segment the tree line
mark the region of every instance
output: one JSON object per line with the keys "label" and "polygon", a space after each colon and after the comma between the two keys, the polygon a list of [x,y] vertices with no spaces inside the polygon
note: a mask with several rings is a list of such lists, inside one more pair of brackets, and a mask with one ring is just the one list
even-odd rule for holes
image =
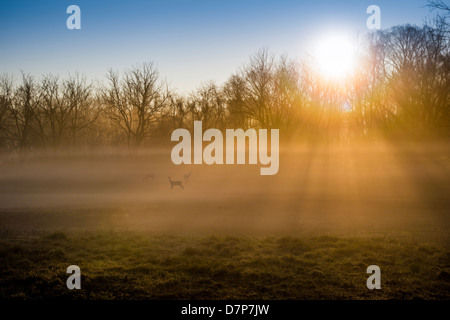
{"label": "tree line", "polygon": [[403,25],[370,33],[361,47],[358,68],[344,81],[329,81],[323,78],[315,66],[313,58],[297,62],[285,56],[277,57],[265,48],[252,55],[247,63],[236,72],[222,85],[211,82],[205,83],[189,95],[180,95],[169,88],[152,62],[143,63],[121,73],[109,69],[103,83],[95,85],[84,76],[76,74],[64,79],[50,74],[37,79],[24,72],[20,80],[3,73],[0,78],[0,148],[5,151],[22,154],[39,149],[57,150],[62,148],[86,146],[122,146],[135,147],[170,141],[170,133],[177,128],[192,129],[194,120],[203,120],[203,128],[268,128],[279,128],[281,139],[304,141],[343,141],[373,137],[439,137],[448,138],[450,126],[450,80],[449,27],[447,17],[437,16],[433,22],[422,26]]}

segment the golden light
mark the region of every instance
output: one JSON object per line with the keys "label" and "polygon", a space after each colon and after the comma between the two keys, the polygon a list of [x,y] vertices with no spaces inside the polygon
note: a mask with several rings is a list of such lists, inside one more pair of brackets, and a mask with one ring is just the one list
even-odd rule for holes
{"label": "golden light", "polygon": [[314,55],[320,74],[329,79],[338,80],[342,80],[351,74],[355,67],[356,63],[356,49],[350,38],[342,34],[331,34],[318,41],[315,47]]}

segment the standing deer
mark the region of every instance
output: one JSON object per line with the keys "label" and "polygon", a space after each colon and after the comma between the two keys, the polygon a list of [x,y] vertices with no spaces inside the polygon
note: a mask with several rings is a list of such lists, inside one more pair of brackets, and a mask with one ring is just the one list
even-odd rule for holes
{"label": "standing deer", "polygon": [[171,180],[171,179],[170,175],[168,178],[171,186],[171,189],[173,189],[173,187],[178,185],[179,186],[184,190],[184,188],[181,181],[175,181]]}
{"label": "standing deer", "polygon": [[154,174],[148,174],[143,177],[143,181],[147,181],[149,178],[154,179]]}
{"label": "standing deer", "polygon": [[184,174],[184,178],[185,182],[189,182],[189,179],[192,173],[192,172],[187,173],[189,174]]}

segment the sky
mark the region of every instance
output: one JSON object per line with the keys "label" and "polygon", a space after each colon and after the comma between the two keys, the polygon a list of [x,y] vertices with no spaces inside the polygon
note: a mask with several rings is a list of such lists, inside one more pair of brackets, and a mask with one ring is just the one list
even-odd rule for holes
{"label": "sky", "polygon": [[[21,71],[37,76],[50,73],[63,77],[78,72],[95,81],[104,81],[108,68],[123,71],[142,62],[153,61],[157,67],[161,76],[169,82],[171,88],[181,93],[187,93],[197,88],[203,83],[211,80],[220,84],[247,62],[250,56],[263,47],[269,48],[272,53],[279,55],[284,54],[293,59],[300,59],[310,52],[311,47],[316,39],[330,32],[345,33],[355,39],[363,37],[368,31],[366,21],[369,16],[365,11],[369,5],[378,5],[381,10],[381,29],[407,23],[420,25],[432,14],[426,6],[426,0],[317,0],[311,1],[289,0],[178,0],[145,1],[131,0],[126,1],[108,0],[72,0],[68,1],[2,0],[0,4],[0,73],[7,73],[19,77]],[[69,15],[65,12],[69,5],[78,5],[81,10],[81,30],[69,30],[65,24]]]}

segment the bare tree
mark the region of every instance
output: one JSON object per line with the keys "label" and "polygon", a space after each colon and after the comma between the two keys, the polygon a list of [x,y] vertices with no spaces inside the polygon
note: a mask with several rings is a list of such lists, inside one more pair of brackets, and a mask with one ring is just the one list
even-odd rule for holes
{"label": "bare tree", "polygon": [[244,112],[260,126],[264,128],[270,127],[270,100],[271,86],[273,82],[273,74],[275,66],[274,57],[270,54],[268,49],[265,48],[258,51],[255,55],[250,58],[250,63],[243,69],[243,77],[246,83],[246,97],[244,107]]}
{"label": "bare tree", "polygon": [[284,129],[286,133],[295,127],[295,122],[298,122],[302,110],[305,104],[305,98],[300,87],[300,80],[299,69],[293,61],[289,61],[286,57],[281,57],[276,66],[273,77],[273,87],[271,95],[270,111],[269,111],[271,127]]}
{"label": "bare tree", "polygon": [[74,146],[76,145],[83,132],[91,127],[99,117],[100,111],[96,106],[95,100],[93,94],[93,88],[91,84],[87,84],[86,78],[77,74],[75,76],[71,76],[63,82],[63,95],[66,106],[71,112],[68,125],[70,143]]}
{"label": "bare tree", "polygon": [[39,94],[37,107],[34,109],[33,120],[34,128],[43,143],[53,149],[57,149],[61,145],[65,130],[69,120],[70,114],[70,110],[64,102],[61,90],[60,82],[57,76],[47,75],[42,78],[38,90]]}
{"label": "bare tree", "polygon": [[6,74],[0,75],[0,147],[10,149],[13,145],[11,144],[12,140],[11,140],[14,135],[13,130],[13,121],[12,112],[14,95],[13,78]]}
{"label": "bare tree", "polygon": [[223,90],[227,105],[228,117],[228,121],[232,127],[238,128],[242,128],[247,129],[250,124],[249,115],[245,111],[246,87],[245,80],[240,75],[234,74],[236,75],[232,75],[226,83]]}
{"label": "bare tree", "polygon": [[427,6],[433,10],[435,10],[436,9],[445,11],[450,12],[450,6],[447,4],[442,0],[429,0]]}
{"label": "bare tree", "polygon": [[202,120],[204,128],[221,128],[224,126],[226,114],[225,100],[222,91],[218,88],[214,82],[209,82],[202,85],[192,96],[191,102],[189,105],[191,114],[195,120]]}
{"label": "bare tree", "polygon": [[33,125],[36,110],[39,103],[37,98],[38,94],[37,93],[38,89],[34,79],[29,75],[22,73],[22,84],[15,90],[14,95],[13,104],[11,111],[14,123],[14,128],[13,145],[20,157],[24,156],[32,146],[36,136]]}
{"label": "bare tree", "polygon": [[101,88],[101,96],[106,116],[119,128],[125,133],[128,146],[140,146],[144,140],[150,136],[153,124],[166,115],[169,98],[169,92],[166,84],[159,79],[159,75],[153,63],[149,62],[135,67],[124,73],[123,77],[109,69],[108,77],[109,86]]}
{"label": "bare tree", "polygon": [[173,124],[173,128],[183,128],[185,125],[185,120],[189,113],[189,110],[187,100],[183,97],[179,96],[171,95],[171,111],[172,109],[171,115]]}

